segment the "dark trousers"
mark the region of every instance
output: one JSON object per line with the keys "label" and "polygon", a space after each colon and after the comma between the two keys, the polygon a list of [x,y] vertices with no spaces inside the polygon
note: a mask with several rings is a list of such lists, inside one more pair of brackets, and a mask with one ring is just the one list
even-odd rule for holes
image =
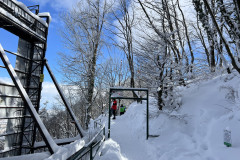
{"label": "dark trousers", "polygon": [[111,118],[113,114],[113,109],[111,107],[110,116]]}
{"label": "dark trousers", "polygon": [[114,115],[113,119],[116,119],[116,110],[113,109],[113,117]]}

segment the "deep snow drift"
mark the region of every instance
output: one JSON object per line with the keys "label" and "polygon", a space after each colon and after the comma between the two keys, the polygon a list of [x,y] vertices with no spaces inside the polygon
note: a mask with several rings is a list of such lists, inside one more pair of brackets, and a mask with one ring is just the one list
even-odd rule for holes
{"label": "deep snow drift", "polygon": [[[146,103],[140,104],[134,103],[129,106],[127,112],[122,116],[117,116],[116,120],[111,120],[111,139],[106,140],[101,151],[96,159],[107,160],[159,160],[226,160],[238,160],[240,151],[240,106],[239,104],[240,100],[238,95],[240,82],[239,76],[232,75],[219,76],[219,77],[190,85],[186,87],[179,87],[178,89],[182,96],[182,105],[178,110],[174,111],[167,110],[159,111],[158,112],[155,100],[150,98],[150,114],[151,118],[149,120],[150,134],[160,136],[146,140]],[[231,131],[232,147],[226,147],[223,143],[224,129],[228,127]]]}

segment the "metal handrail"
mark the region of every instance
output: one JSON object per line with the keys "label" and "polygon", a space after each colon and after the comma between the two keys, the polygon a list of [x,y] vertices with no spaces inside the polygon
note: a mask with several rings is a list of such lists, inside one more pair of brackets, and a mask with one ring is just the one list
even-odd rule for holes
{"label": "metal handrail", "polygon": [[[102,139],[95,143],[91,143],[90,146],[89,150],[79,157],[79,159],[83,158],[84,156],[90,152],[90,158],[88,159],[93,160],[94,159],[98,151],[105,139],[105,135],[103,138],[104,139]],[[97,145],[98,147],[93,155],[93,150]]]}
{"label": "metal handrail", "polygon": [[99,135],[100,135],[102,131],[105,127],[102,127],[100,131],[93,137],[91,141],[90,140],[87,144],[83,145],[86,147],[90,145],[90,144],[94,142],[94,141],[98,136]]}
{"label": "metal handrail", "polygon": [[[92,160],[94,159],[98,151],[102,144],[105,140],[105,126],[104,126],[101,124],[95,121],[95,123],[97,123],[102,126],[100,130],[92,139],[89,143],[85,144],[83,148],[80,149],[80,150],[70,157],[67,159],[70,160],[80,159],[82,158],[88,154],[89,154],[89,159]],[[96,142],[95,142],[97,138],[101,133],[103,134],[101,139]],[[95,152],[93,154],[93,150],[96,148]]]}

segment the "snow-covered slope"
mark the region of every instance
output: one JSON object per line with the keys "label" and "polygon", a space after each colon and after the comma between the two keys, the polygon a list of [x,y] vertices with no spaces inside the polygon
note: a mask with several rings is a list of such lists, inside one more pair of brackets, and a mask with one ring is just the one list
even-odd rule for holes
{"label": "snow-covered slope", "polygon": [[[114,158],[114,160],[120,159],[137,160],[222,160],[238,160],[240,152],[240,106],[239,104],[240,100],[238,95],[240,83],[240,79],[238,76],[230,75],[224,75],[226,76],[219,77],[186,87],[178,88],[181,90],[182,98],[182,106],[176,111],[165,110],[160,112],[154,104],[154,99],[151,99],[150,104],[150,116],[151,116],[149,125],[150,129],[150,134],[160,136],[146,140],[146,103],[140,104],[134,103],[130,105],[126,113],[122,116],[117,116],[116,120],[111,120],[111,139],[107,140],[103,146],[102,151],[96,159],[106,160]],[[224,130],[227,127],[231,129],[232,147],[227,147],[223,144]]]}

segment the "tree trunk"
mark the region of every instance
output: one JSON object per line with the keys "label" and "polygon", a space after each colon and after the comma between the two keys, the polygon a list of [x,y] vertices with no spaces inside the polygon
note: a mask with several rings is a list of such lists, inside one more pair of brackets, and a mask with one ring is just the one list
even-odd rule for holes
{"label": "tree trunk", "polygon": [[187,42],[191,57],[191,62],[190,71],[191,73],[193,68],[194,62],[194,53],[193,53],[191,45],[190,40],[188,33],[188,30],[186,22],[185,17],[179,3],[179,0],[177,0],[179,10],[180,10],[183,20],[183,23],[182,21],[185,30],[185,34],[187,39]]}
{"label": "tree trunk", "polygon": [[213,21],[213,23],[215,26],[219,35],[222,40],[224,44],[228,54],[231,59],[233,67],[239,72],[237,73],[240,73],[240,69],[237,64],[238,62],[237,63],[232,53],[227,41],[226,40],[220,30],[217,23],[215,18],[207,1],[208,0],[203,0],[210,14]]}

